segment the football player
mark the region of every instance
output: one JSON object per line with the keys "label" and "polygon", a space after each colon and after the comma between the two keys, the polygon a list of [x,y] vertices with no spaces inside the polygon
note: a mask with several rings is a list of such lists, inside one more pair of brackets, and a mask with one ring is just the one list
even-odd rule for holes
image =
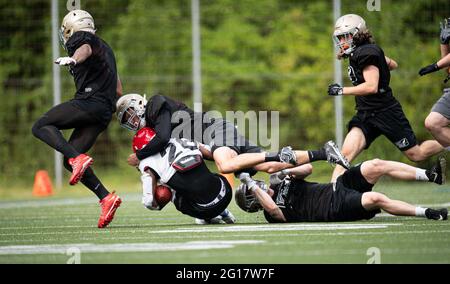
{"label": "football player", "polygon": [[[212,156],[207,158],[214,160],[221,173],[229,173],[241,171],[246,171],[253,174],[257,171],[275,172],[294,165],[307,163],[320,160],[326,160],[331,163],[339,164],[346,168],[350,166],[337,147],[332,141],[326,143],[323,148],[315,151],[294,151],[289,147],[285,147],[278,153],[262,152],[261,148],[251,143],[238,133],[236,127],[226,120],[209,118],[206,113],[196,113],[181,102],[175,101],[168,97],[160,95],[155,95],[147,102],[145,98],[137,94],[129,94],[121,97],[117,103],[117,115],[119,122],[124,128],[134,131],[138,130],[145,126],[155,129],[156,135],[147,145],[129,156],[128,163],[133,166],[138,165],[140,161],[163,150],[169,141],[171,137],[186,138],[204,144],[211,150]],[[174,133],[174,129],[190,129],[186,132]]]}
{"label": "football player", "polygon": [[[448,150],[450,150],[450,130],[448,126],[450,123],[450,88],[445,88],[441,97],[435,104],[425,121],[425,127],[429,130],[436,140]],[[441,69],[445,69],[447,74],[447,79],[443,82],[447,83],[450,78],[450,48],[449,44],[450,40],[450,17],[441,24],[440,41],[441,59],[435,63],[429,65],[420,69],[419,74],[421,76],[437,71]]]}
{"label": "football player", "polygon": [[[349,58],[348,73],[354,87],[343,87],[337,84],[330,85],[328,89],[328,96],[355,96],[357,114],[350,121],[348,125],[348,132],[343,143],[342,152],[347,159],[351,162],[363,149],[367,149],[378,136],[383,135],[387,138],[412,161],[421,161],[443,150],[442,146],[436,140],[428,140],[419,145],[409,122],[404,113],[400,104],[394,96],[390,87],[390,70],[397,69],[397,63],[386,56],[381,48],[375,44],[372,36],[366,26],[364,19],[354,14],[350,14],[340,17],[336,22],[333,38],[339,49],[338,59]],[[332,181],[344,172],[344,168],[337,166],[333,174]]]}
{"label": "football player", "polygon": [[[122,91],[121,83],[117,74],[115,57],[111,48],[101,38],[97,36],[93,17],[88,12],[81,10],[75,10],[68,13],[63,19],[60,34],[62,44],[68,53],[68,57],[57,58],[54,63],[64,66],[68,66],[69,70],[75,81],[76,91],[74,99],[53,107],[34,123],[32,130],[33,135],[64,155],[64,165],[66,169],[72,172],[69,183],[74,186],[79,180],[99,198],[102,212],[98,222],[98,228],[104,228],[113,220],[116,209],[120,206],[121,200],[114,192],[110,193],[100,181],[90,167],[93,161],[91,157],[85,154],[94,144],[99,134],[106,129],[115,111],[117,97],[121,95]],[[60,130],[74,129],[68,141],[63,136]]]}
{"label": "football player", "polygon": [[303,179],[312,172],[312,167],[308,164],[288,170],[289,177],[279,174],[271,177],[270,188],[262,182],[253,180],[248,174],[242,173],[240,177],[242,182],[235,195],[235,200],[239,207],[245,211],[250,212],[264,211],[265,218],[269,222],[336,222],[353,221],[372,218],[383,210],[393,215],[400,216],[414,216],[437,220],[446,220],[448,212],[446,208],[440,209],[423,208],[400,201],[390,199],[386,195],[376,192],[372,192],[372,188],[383,175],[402,180],[416,180],[432,182],[442,185],[445,181],[445,160],[441,157],[438,163],[428,170],[421,169],[397,162],[387,161],[376,159],[364,162],[356,167],[352,167],[339,177],[335,183],[324,184],[307,182]]}
{"label": "football player", "polygon": [[[236,220],[232,214],[227,208],[232,198],[232,189],[226,178],[220,175],[210,172],[203,159],[203,153],[210,155],[205,148],[199,148],[198,143],[184,139],[171,138],[161,152],[151,155],[140,161],[138,168],[141,173],[141,177],[143,193],[142,202],[145,207],[151,210],[160,210],[162,209],[154,198],[155,189],[158,182],[169,187],[173,190],[173,195],[172,200],[177,210],[184,214],[196,218],[197,224],[218,223],[222,221],[226,223],[235,223]],[[134,137],[133,142],[133,149],[135,152],[143,148],[154,139],[156,139],[157,135],[154,130],[148,127],[144,127],[139,130]]]}

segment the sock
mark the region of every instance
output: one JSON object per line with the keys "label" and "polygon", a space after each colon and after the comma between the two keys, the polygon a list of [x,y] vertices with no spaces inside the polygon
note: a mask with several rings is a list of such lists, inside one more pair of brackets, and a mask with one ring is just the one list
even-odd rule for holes
{"label": "sock", "polygon": [[446,151],[450,151],[450,146],[446,147],[445,148]]}
{"label": "sock", "polygon": [[429,178],[426,173],[426,170],[418,168],[416,168],[416,180],[423,181],[429,181]]}
{"label": "sock", "polygon": [[422,217],[426,217],[425,210],[426,212],[427,208],[417,207],[416,206],[415,212],[415,216]]}
{"label": "sock", "polygon": [[309,162],[312,162],[322,160],[327,160],[327,157],[326,152],[324,148],[322,148],[318,150],[307,151],[308,153],[309,158]]}
{"label": "sock", "polygon": [[93,191],[97,196],[99,199],[100,200],[101,200],[107,196],[108,194],[109,196],[109,192],[100,182],[96,187],[94,191]]}
{"label": "sock", "polygon": [[274,153],[276,152],[266,152],[265,157],[265,162],[280,162],[279,156],[278,152]]}

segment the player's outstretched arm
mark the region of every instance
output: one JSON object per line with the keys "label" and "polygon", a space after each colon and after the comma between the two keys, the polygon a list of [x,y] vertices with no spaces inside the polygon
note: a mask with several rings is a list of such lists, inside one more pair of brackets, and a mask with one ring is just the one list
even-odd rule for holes
{"label": "player's outstretched arm", "polygon": [[77,49],[72,57],[61,57],[55,60],[55,64],[57,64],[63,66],[74,66],[83,62],[92,55],[92,49],[90,45],[88,44],[84,44]]}
{"label": "player's outstretched arm", "polygon": [[380,76],[378,66],[370,65],[365,67],[363,71],[363,75],[365,82],[359,85],[351,87],[343,87],[336,83],[332,84],[328,86],[328,96],[340,96],[344,95],[363,96],[370,95],[378,93],[378,89],[379,79]]}
{"label": "player's outstretched arm", "polygon": [[312,174],[313,168],[314,167],[310,164],[304,164],[306,165],[301,165],[301,166],[289,169],[286,170],[289,175],[292,176],[297,179],[304,179],[308,176]]}
{"label": "player's outstretched arm", "polygon": [[281,210],[272,199],[269,194],[261,189],[261,188],[257,186],[255,187],[254,187],[252,191],[253,193],[260,203],[264,210],[268,212],[270,216],[276,220],[286,222],[285,216]]}
{"label": "player's outstretched arm", "polygon": [[250,176],[248,173],[241,173],[239,177],[242,183],[246,184],[248,189],[258,200],[261,205],[264,209],[266,211],[270,214],[272,218],[279,221],[286,222],[286,218],[281,210],[272,199],[268,193],[260,188],[254,180]]}
{"label": "player's outstretched arm", "polygon": [[89,58],[92,54],[92,49],[90,45],[88,44],[84,44],[77,49],[72,57],[77,63],[77,64],[81,64],[82,63]]}
{"label": "player's outstretched arm", "polygon": [[447,68],[450,67],[450,54],[448,54],[442,58],[437,62],[424,67],[419,70],[419,75],[422,76],[426,75],[427,74],[435,72],[443,68]]}

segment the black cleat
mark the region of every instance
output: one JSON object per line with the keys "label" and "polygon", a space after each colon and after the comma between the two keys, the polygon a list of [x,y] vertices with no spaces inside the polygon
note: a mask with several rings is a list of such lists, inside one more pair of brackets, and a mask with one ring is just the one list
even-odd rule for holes
{"label": "black cleat", "polygon": [[351,166],[347,159],[345,157],[340,151],[336,144],[332,141],[328,141],[324,146],[325,152],[326,150],[327,161],[332,164],[336,164],[340,165],[346,169],[349,169]]}
{"label": "black cleat", "polygon": [[425,214],[428,219],[437,220],[447,220],[448,216],[448,211],[446,208],[438,209],[434,209],[428,208],[427,210],[426,208]]}
{"label": "black cleat", "polygon": [[446,170],[446,161],[444,157],[439,157],[437,162],[433,167],[426,171],[426,174],[429,179],[430,182],[433,182],[440,185],[445,184],[446,178],[445,174]]}
{"label": "black cleat", "polygon": [[295,153],[292,148],[293,147],[288,146],[283,148],[282,148],[278,154],[280,162],[287,163],[294,165],[294,166],[297,165],[297,158]]}

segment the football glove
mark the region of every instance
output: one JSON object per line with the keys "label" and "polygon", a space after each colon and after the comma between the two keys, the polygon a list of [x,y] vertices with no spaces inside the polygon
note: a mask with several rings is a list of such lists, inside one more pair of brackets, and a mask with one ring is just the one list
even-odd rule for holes
{"label": "football glove", "polygon": [[257,185],[255,180],[254,180],[250,177],[249,173],[242,172],[239,176],[240,181],[247,186],[248,189],[252,191],[256,186]]}
{"label": "football glove", "polygon": [[448,75],[447,76],[444,80],[443,83],[446,84],[450,79],[450,74]]}
{"label": "football glove", "polygon": [[331,96],[342,96],[343,94],[343,88],[338,84],[337,83],[329,85],[328,90],[328,95]]}
{"label": "football glove", "polygon": [[287,169],[285,169],[281,171],[276,173],[271,174],[269,178],[270,184],[271,185],[277,185],[283,182],[283,181],[289,174],[289,170]]}
{"label": "football glove", "polygon": [[446,18],[443,23],[442,21],[440,24],[440,40],[441,44],[449,44],[450,40],[450,18]]}
{"label": "football glove", "polygon": [[55,60],[55,64],[57,64],[61,66],[68,66],[70,65],[75,66],[77,63],[78,62],[74,59],[70,57],[61,57]]}
{"label": "football glove", "polygon": [[432,64],[422,68],[419,70],[419,74],[420,76],[424,76],[424,75],[438,71],[440,69],[437,64],[438,63],[434,63]]}

